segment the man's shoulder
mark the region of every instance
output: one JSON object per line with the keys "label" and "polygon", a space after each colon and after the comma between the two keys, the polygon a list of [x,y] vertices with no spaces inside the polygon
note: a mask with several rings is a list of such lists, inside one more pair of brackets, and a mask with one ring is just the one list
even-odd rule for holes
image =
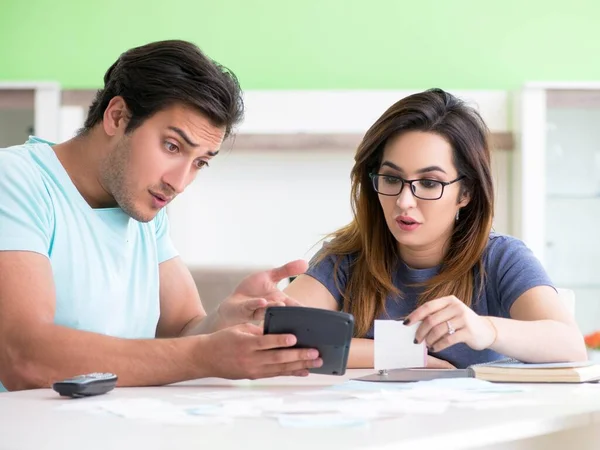
{"label": "man's shoulder", "polygon": [[33,161],[29,152],[29,147],[26,143],[22,145],[13,146],[5,148],[0,148],[0,170],[5,170],[5,166],[9,166],[13,167],[21,165],[32,165]]}
{"label": "man's shoulder", "polygon": [[0,193],[0,202],[4,205],[4,209],[10,207],[24,207],[45,210],[52,206],[48,183],[52,182],[52,177],[48,175],[46,164],[47,155],[49,147],[43,148],[43,144],[26,144],[17,146],[0,149]]}
{"label": "man's shoulder", "polygon": [[53,153],[52,149],[47,142],[39,140],[34,140],[30,138],[26,143],[5,148],[0,148],[0,170],[4,173],[15,171],[28,172],[32,174],[40,172],[41,167],[47,165],[49,158]]}
{"label": "man's shoulder", "polygon": [[28,183],[41,181],[40,167],[34,153],[31,145],[25,144],[16,146],[0,149],[0,184],[3,180],[12,184],[16,183],[19,185],[27,185]]}

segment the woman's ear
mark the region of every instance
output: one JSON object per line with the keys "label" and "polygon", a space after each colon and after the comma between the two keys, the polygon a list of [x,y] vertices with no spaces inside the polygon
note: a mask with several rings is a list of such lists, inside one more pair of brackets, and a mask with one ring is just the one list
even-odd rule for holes
{"label": "woman's ear", "polygon": [[462,208],[463,208],[469,204],[471,200],[471,192],[469,188],[465,187],[461,190],[461,192],[459,196],[458,206]]}

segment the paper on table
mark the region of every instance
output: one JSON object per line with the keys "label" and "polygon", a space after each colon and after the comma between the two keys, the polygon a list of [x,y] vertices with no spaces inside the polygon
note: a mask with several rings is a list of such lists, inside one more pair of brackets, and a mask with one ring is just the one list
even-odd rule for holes
{"label": "paper on table", "polygon": [[231,423],[231,418],[223,416],[196,416],[187,414],[185,410],[173,404],[159,400],[150,398],[137,398],[133,399],[117,399],[105,401],[97,401],[89,402],[78,400],[77,403],[71,402],[62,405],[56,408],[60,410],[83,411],[88,411],[95,414],[102,413],[109,414],[129,419],[145,420],[169,424],[190,424],[194,425],[205,424],[210,424]]}
{"label": "paper on table", "polygon": [[[326,401],[344,399],[351,398],[351,393],[338,389],[332,389],[328,387],[315,390],[295,392],[292,395],[297,398],[307,398],[313,401]],[[337,386],[343,386],[341,385],[334,385]]]}
{"label": "paper on table", "polygon": [[336,405],[332,403],[321,411],[316,411],[312,405],[302,405],[308,408],[297,408],[283,409],[276,416],[281,426],[300,428],[322,428],[368,426],[371,420],[388,417],[396,417],[400,414],[442,414],[449,408],[450,402],[419,402],[382,393],[382,397],[378,400],[363,401],[359,400],[338,402]]}
{"label": "paper on table", "polygon": [[425,343],[414,344],[415,335],[420,322],[409,325],[404,325],[401,321],[389,320],[375,320],[374,329],[374,366],[375,370],[387,370],[404,368],[425,367],[427,354]]}
{"label": "paper on table", "polygon": [[219,400],[241,399],[246,398],[271,398],[274,396],[270,393],[264,391],[250,390],[233,389],[231,390],[204,391],[193,393],[175,395],[180,398]]}
{"label": "paper on table", "polygon": [[431,387],[483,393],[511,393],[528,391],[528,388],[517,384],[500,384],[474,378],[441,378],[430,380],[417,382],[412,384],[412,388],[418,389],[421,388],[433,388]]}
{"label": "paper on table", "polygon": [[377,383],[365,381],[354,380],[350,380],[346,382],[326,388],[323,390],[336,391],[376,391],[403,390],[410,389],[412,383],[396,383],[392,382],[382,383]]}
{"label": "paper on table", "polygon": [[507,408],[517,408],[527,406],[539,406],[540,402],[535,399],[529,398],[514,398],[510,399],[489,400],[480,402],[467,402],[455,403],[457,407],[481,410]]}
{"label": "paper on table", "polygon": [[350,416],[339,413],[338,414],[318,415],[303,414],[297,415],[286,415],[284,414],[277,417],[279,424],[284,427],[291,428],[322,428],[345,427],[369,427],[369,421],[363,418],[354,416]]}
{"label": "paper on table", "polygon": [[470,378],[458,378],[454,379],[437,379],[412,383],[412,389],[408,390],[403,393],[405,396],[416,400],[435,401],[445,400],[459,403],[478,402],[494,400],[499,397],[506,399],[507,395],[524,392],[528,389],[521,386],[495,384],[487,381]]}
{"label": "paper on table", "polygon": [[449,402],[418,402],[405,399],[401,401],[392,401],[388,398],[380,401],[347,402],[338,412],[315,414],[316,413],[282,414],[277,416],[279,424],[284,427],[303,428],[361,427],[369,426],[371,420],[388,417],[396,417],[400,414],[442,414],[449,408]]}
{"label": "paper on table", "polygon": [[343,409],[345,405],[351,404],[356,405],[350,400],[333,400],[324,402],[312,401],[289,402],[269,405],[265,405],[262,409],[265,414],[312,414],[335,413],[339,412]]}
{"label": "paper on table", "polygon": [[470,402],[486,401],[498,398],[503,394],[471,391],[465,391],[443,388],[435,388],[423,388],[410,390],[405,392],[404,395],[410,399],[424,401],[435,401]]}

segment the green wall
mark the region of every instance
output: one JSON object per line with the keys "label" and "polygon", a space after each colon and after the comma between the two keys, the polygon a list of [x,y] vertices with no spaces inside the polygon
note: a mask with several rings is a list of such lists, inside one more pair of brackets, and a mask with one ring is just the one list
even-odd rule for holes
{"label": "green wall", "polygon": [[106,0],[95,2],[88,0],[0,0],[0,80],[57,80],[66,88],[94,88],[100,86],[104,72],[123,50],[152,40],[182,38],[194,41],[213,58],[230,67],[238,76],[244,89],[418,89],[438,86],[450,89],[511,89],[528,80],[600,80],[600,0],[547,1],[535,0],[345,0],[138,0]]}

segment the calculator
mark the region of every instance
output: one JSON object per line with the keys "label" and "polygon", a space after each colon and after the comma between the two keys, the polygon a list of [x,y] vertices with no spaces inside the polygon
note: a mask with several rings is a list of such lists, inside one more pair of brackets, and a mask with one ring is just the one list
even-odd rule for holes
{"label": "calculator", "polygon": [[264,334],[292,334],[296,337],[297,342],[294,348],[316,348],[323,363],[322,367],[309,369],[309,372],[314,373],[333,375],[343,375],[346,370],[350,346],[353,335],[354,323],[354,316],[348,313],[317,308],[288,306],[284,307],[268,307],[265,312],[264,329]]}
{"label": "calculator", "polygon": [[62,380],[53,383],[52,388],[62,396],[71,397],[84,397],[104,394],[114,389],[118,379],[117,375],[110,373],[90,373],[88,374],[80,375]]}

